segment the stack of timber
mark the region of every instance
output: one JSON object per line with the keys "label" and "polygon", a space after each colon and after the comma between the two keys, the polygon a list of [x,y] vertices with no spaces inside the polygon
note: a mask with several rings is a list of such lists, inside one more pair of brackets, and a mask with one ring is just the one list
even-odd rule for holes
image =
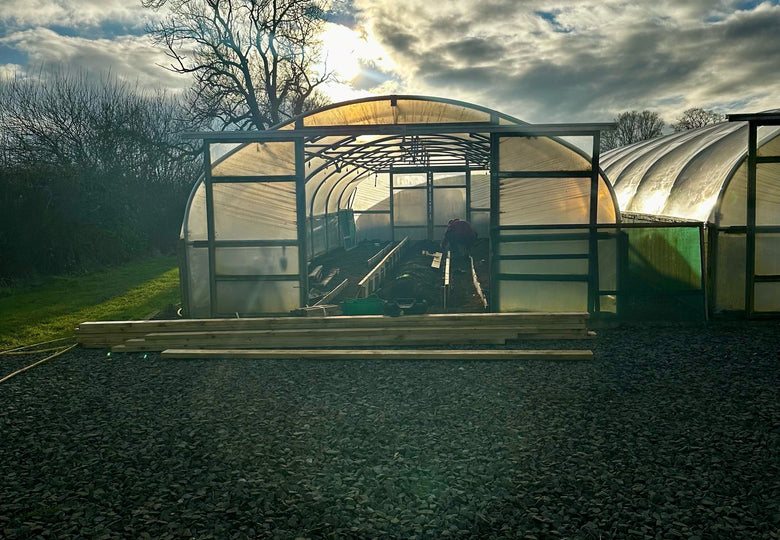
{"label": "stack of timber", "polygon": [[[87,322],[81,323],[76,332],[77,341],[84,347],[110,348],[116,352],[163,351],[175,349],[178,355],[190,353],[217,355],[215,351],[256,358],[261,356],[277,358],[284,357],[350,357],[356,355],[385,357],[437,355],[437,351],[378,350],[383,347],[392,348],[422,346],[475,345],[504,345],[508,340],[527,339],[586,339],[595,335],[587,330],[588,313],[470,313],[466,314],[433,314],[392,317],[381,316],[283,317],[228,319],[184,319],[174,320]],[[537,357],[545,352],[548,357],[579,359],[592,357],[591,351],[503,351],[504,356],[508,353],[515,353],[515,357]],[[500,355],[502,351],[463,351],[448,350],[438,352],[451,358],[470,352],[479,358]],[[341,351],[346,347],[362,347],[360,351]]]}

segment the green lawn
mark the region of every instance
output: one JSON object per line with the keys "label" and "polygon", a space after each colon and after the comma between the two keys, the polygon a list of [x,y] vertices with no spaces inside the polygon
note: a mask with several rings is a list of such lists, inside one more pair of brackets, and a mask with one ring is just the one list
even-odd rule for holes
{"label": "green lawn", "polygon": [[31,344],[71,335],[78,324],[85,321],[141,319],[153,313],[180,302],[180,292],[176,256],[165,256],[132,263],[97,273],[82,276],[52,277],[42,285],[2,290],[0,297],[0,350],[27,344]]}

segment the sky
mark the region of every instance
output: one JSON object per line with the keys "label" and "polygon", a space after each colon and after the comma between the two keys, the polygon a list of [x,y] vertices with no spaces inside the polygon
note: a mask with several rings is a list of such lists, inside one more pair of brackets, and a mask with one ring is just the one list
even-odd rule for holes
{"label": "sky", "polygon": [[[780,0],[458,0],[436,1],[406,0],[339,0],[323,35],[328,66],[338,71],[340,81],[324,89],[334,102],[377,94],[417,94],[456,99],[485,106],[530,122],[609,122],[621,111],[650,109],[671,123],[688,107],[701,107],[724,113],[753,112],[780,107]],[[0,76],[25,76],[45,68],[104,71],[142,86],[180,92],[191,80],[164,69],[166,57],[147,37],[144,29],[156,14],[142,7],[140,0],[0,0]]]}

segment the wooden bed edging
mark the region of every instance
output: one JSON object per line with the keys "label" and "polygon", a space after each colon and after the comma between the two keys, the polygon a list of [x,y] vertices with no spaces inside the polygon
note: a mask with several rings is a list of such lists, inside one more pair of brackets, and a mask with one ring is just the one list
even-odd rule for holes
{"label": "wooden bed edging", "polygon": [[161,352],[164,359],[209,359],[226,358],[249,359],[277,359],[281,360],[298,359],[370,359],[393,360],[592,360],[594,354],[589,350],[425,350],[392,350],[370,349],[357,350],[341,349],[326,350],[320,349],[277,350],[271,349],[259,350],[243,349],[168,349]]}

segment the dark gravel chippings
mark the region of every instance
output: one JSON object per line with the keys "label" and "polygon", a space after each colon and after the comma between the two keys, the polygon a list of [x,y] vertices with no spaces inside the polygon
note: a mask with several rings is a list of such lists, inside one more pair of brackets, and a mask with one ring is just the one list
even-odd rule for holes
{"label": "dark gravel chippings", "polygon": [[[105,352],[78,349],[9,380],[0,386],[0,536],[7,538],[190,538],[313,537],[696,538],[777,538],[780,521],[780,397],[779,324],[722,322],[705,326],[634,326],[601,330],[595,342],[516,343],[526,347],[593,348],[597,359],[587,362],[172,361],[139,354],[105,356]],[[15,360],[0,358],[3,375]]]}

